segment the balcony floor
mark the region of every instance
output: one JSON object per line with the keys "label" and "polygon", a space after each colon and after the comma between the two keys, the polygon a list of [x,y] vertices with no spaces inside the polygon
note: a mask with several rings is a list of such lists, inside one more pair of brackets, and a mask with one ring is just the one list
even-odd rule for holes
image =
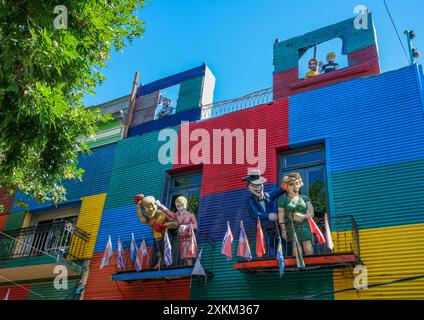
{"label": "balcony floor", "polygon": [[[346,253],[342,254],[317,255],[313,256],[304,256],[305,269],[302,270],[308,270],[321,268],[325,268],[346,267],[355,265],[359,262],[356,256],[352,253]],[[265,260],[260,260],[241,262],[236,263],[233,267],[243,272],[278,272],[279,268],[277,259],[263,259]],[[296,271],[300,270],[296,266],[296,257],[285,257],[285,271]]]}
{"label": "balcony floor", "polygon": [[[140,280],[170,280],[177,279],[186,278],[190,277],[193,271],[193,267],[186,267],[182,268],[178,268],[157,270],[149,270],[137,272],[122,272],[112,275],[112,281],[126,281],[128,282]],[[208,277],[212,275],[209,273],[206,269],[205,271]]]}

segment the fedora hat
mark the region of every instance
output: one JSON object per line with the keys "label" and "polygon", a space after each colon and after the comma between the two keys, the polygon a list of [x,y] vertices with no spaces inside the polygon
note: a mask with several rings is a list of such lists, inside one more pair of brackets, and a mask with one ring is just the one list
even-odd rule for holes
{"label": "fedora hat", "polygon": [[250,171],[250,175],[243,178],[242,179],[243,181],[247,181],[254,184],[262,184],[266,182],[268,180],[260,175],[260,170],[255,169]]}

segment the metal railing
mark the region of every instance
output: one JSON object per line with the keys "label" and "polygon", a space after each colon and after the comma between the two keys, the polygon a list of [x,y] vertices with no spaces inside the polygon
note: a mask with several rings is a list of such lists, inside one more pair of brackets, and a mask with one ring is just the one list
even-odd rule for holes
{"label": "metal railing", "polygon": [[37,226],[6,231],[0,234],[0,261],[11,259],[38,256],[49,255],[72,261],[79,261],[84,259],[86,246],[90,238],[89,234],[68,221],[55,222],[37,225]]}
{"label": "metal railing", "polygon": [[[143,257],[142,270],[139,271],[165,270],[188,267],[194,266],[196,258],[191,259],[191,261],[187,261],[187,259],[182,259],[180,253],[180,247],[181,241],[177,235],[170,232],[170,240],[172,248],[172,265],[166,266],[163,258],[159,268],[156,264],[157,261],[154,256],[153,252],[153,248],[155,245],[156,240],[151,238],[145,240],[148,251],[148,257]],[[197,238],[198,248],[198,254],[202,250],[201,260],[200,260],[203,267],[206,271],[212,273],[214,266],[214,254],[216,247],[214,239],[206,235],[201,235]],[[131,246],[131,241],[126,241],[122,243],[123,250],[122,257],[123,255],[124,268],[120,268],[116,265],[116,271],[117,273],[137,271],[134,263],[131,258],[131,254],[130,250]],[[139,248],[143,240],[141,239],[136,240],[137,248]]]}
{"label": "metal railing", "polygon": [[273,98],[273,88],[269,88],[260,90],[235,99],[226,100],[212,103],[208,105],[201,106],[202,109],[201,114],[201,120],[208,119],[224,115],[225,114],[252,107],[267,103],[272,102]]}
{"label": "metal railing", "polygon": [[[314,256],[324,255],[353,254],[358,262],[360,259],[359,229],[353,216],[349,215],[345,216],[340,216],[332,217],[330,228],[332,235],[332,239],[334,247],[331,251],[326,244],[319,244],[315,235],[313,235],[312,243]],[[256,226],[253,228],[246,228],[246,233],[249,240],[252,244],[253,260],[264,260],[274,258],[268,255],[269,249],[267,248],[265,256],[260,258],[257,258],[254,253],[254,247],[252,241],[256,239]],[[286,241],[282,239],[283,251],[285,257],[293,257],[292,245]],[[325,237],[326,237],[325,222],[325,218],[314,218],[314,220]],[[274,248],[277,249],[278,241],[278,236],[271,240],[274,241]],[[243,258],[237,257],[238,261],[246,261]],[[282,231],[279,228],[280,236]],[[263,228],[265,233],[267,231]]]}

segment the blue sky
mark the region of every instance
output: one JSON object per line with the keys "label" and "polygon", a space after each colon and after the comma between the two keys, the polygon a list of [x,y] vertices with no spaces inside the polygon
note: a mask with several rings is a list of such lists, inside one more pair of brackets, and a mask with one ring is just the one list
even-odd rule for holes
{"label": "blue sky", "polygon": [[[216,77],[214,101],[218,101],[238,97],[244,94],[272,86],[272,54],[274,39],[279,38],[283,40],[353,17],[353,8],[357,5],[365,5],[373,13],[377,32],[382,72],[400,68],[408,64],[386,11],[382,0],[339,0],[329,1],[313,0],[303,1],[273,0],[152,0],[146,2],[144,9],[140,9],[138,14],[145,22],[145,31],[143,38],[135,40],[131,46],[127,46],[122,52],[112,54],[107,67],[102,73],[108,78],[96,91],[96,95],[88,95],[83,99],[86,106],[102,103],[130,93],[135,72],[139,70],[141,83],[147,83],[178,72],[197,66],[205,61]],[[403,30],[414,29],[417,35],[414,45],[424,54],[424,0],[387,0],[390,9],[402,38],[404,40]]]}

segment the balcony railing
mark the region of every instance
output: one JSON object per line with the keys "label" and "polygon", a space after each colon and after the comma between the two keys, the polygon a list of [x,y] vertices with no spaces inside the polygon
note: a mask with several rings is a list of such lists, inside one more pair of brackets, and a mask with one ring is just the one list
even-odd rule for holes
{"label": "balcony railing", "polygon": [[76,262],[83,260],[87,243],[90,237],[88,233],[77,227],[69,221],[52,222],[31,227],[7,231],[0,235],[0,261],[11,259],[38,256],[51,256]]}
{"label": "balcony railing", "polygon": [[[319,244],[315,235],[313,235],[312,243],[313,249],[313,254],[308,256],[304,254],[305,263],[308,268],[308,260],[311,262],[309,267],[313,268],[318,267],[333,267],[337,265],[352,265],[361,262],[360,253],[359,232],[358,227],[353,216],[337,216],[331,219],[332,239],[334,246],[331,251],[326,244]],[[255,264],[250,262],[275,260],[277,258],[266,255],[260,258],[256,257],[254,253],[255,247],[251,240],[256,240],[256,227],[246,229],[246,233],[249,240],[252,244],[253,258],[249,263],[245,258],[237,257],[238,264],[234,267],[238,269],[249,269],[251,265],[259,268],[260,263]],[[295,257],[292,251],[292,244],[282,240],[284,257],[295,261]],[[324,236],[326,238],[325,222],[324,218],[313,218]],[[276,250],[278,243],[278,238],[275,239],[274,247]],[[268,268],[266,263],[264,263],[265,269]],[[272,265],[279,265],[273,261]]]}
{"label": "balcony railing", "polygon": [[[163,258],[160,266],[155,266],[156,261],[151,261],[154,259],[153,252],[153,247],[155,244],[156,239],[145,239],[148,252],[148,257],[143,258],[142,271],[169,270],[181,268],[191,268],[195,265],[196,258],[191,259],[191,262],[181,258],[180,249],[180,241],[176,235],[171,235],[170,240],[172,248],[172,263],[170,266],[166,266]],[[207,273],[212,273],[214,265],[215,240],[206,235],[203,235],[197,238],[198,248],[198,254],[202,250],[201,263]],[[131,254],[130,250],[131,246],[131,241],[127,241],[122,243],[123,249],[123,256],[124,268],[119,268],[116,265],[116,273],[122,273],[135,272],[137,271],[134,263],[131,258]],[[137,247],[140,248],[143,239],[136,240]]]}
{"label": "balcony railing", "polygon": [[201,120],[206,119],[214,118],[229,113],[272,102],[273,98],[273,88],[268,88],[256,92],[250,93],[244,96],[234,99],[216,102],[206,105],[202,106],[201,116]]}

